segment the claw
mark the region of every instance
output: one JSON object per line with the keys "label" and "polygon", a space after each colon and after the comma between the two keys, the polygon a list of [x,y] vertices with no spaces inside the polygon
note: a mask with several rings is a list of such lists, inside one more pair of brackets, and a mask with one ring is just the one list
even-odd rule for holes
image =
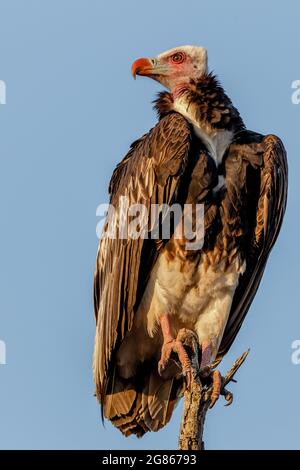
{"label": "claw", "polygon": [[[224,398],[227,402],[225,406],[231,405],[233,401],[233,394],[229,391],[223,387],[224,379],[219,371],[210,369],[209,372],[205,369],[200,372],[200,378],[204,379],[204,384],[209,387],[210,386],[212,387],[212,391],[210,397],[210,404],[209,409],[213,408],[220,396],[224,396]],[[209,380],[207,383],[207,378]]]}
{"label": "claw", "polygon": [[221,392],[221,395],[225,397],[223,398],[228,402],[223,406],[230,406],[232,404],[233,400],[233,394],[229,391],[227,389],[223,388]]}

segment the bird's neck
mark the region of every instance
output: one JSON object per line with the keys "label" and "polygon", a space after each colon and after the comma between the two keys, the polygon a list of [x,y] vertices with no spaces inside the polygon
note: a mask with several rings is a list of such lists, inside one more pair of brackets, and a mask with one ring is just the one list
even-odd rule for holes
{"label": "bird's neck", "polygon": [[188,83],[177,84],[171,93],[162,93],[160,94],[155,106],[160,117],[173,111],[180,113],[192,124],[195,133],[204,143],[218,166],[221,162],[226,150],[234,138],[234,136],[244,128],[244,124],[237,110],[232,103],[215,77],[208,73],[197,80],[192,80]]}
{"label": "bird's neck", "polygon": [[212,128],[229,130],[236,134],[245,127],[241,117],[215,76],[211,74],[206,74],[195,80],[185,81],[181,83],[177,83],[171,92],[164,92],[160,93],[155,103],[155,107],[160,117],[170,112],[175,111],[182,113],[187,118],[191,120],[200,126],[204,127],[211,126]]}

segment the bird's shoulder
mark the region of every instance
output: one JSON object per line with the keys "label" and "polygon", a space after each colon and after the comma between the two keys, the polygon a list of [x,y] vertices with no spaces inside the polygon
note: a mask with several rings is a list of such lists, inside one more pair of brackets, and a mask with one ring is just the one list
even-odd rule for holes
{"label": "bird's shoulder", "polygon": [[112,175],[109,185],[109,193],[111,197],[124,191],[125,187],[130,180],[145,178],[149,171],[154,171],[158,184],[164,185],[168,176],[176,176],[186,165],[191,147],[192,133],[191,128],[188,122],[183,116],[176,112],[172,112],[160,118],[156,125],[141,137],[132,143],[129,150],[125,156],[116,167]]}

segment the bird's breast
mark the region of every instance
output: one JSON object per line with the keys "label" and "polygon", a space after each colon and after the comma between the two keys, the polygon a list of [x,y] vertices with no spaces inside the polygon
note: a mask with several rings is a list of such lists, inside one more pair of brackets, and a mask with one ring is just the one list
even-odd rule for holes
{"label": "bird's breast", "polygon": [[[209,255],[205,253],[199,254],[184,260],[180,256],[170,257],[166,249],[159,257],[152,272],[142,303],[147,324],[148,333],[153,336],[158,329],[160,315],[167,314],[173,317],[175,329],[182,327],[190,328],[194,330],[198,321],[202,317],[209,319],[210,312],[215,311],[213,322],[224,325],[227,320],[228,312],[238,281],[240,274],[244,271],[245,267],[237,257],[229,265],[225,258],[214,263],[209,259]],[[220,308],[215,308],[218,303]]]}
{"label": "bird's breast", "polygon": [[234,132],[230,130],[219,128],[215,128],[212,123],[195,117],[195,112],[192,106],[189,105],[184,98],[175,101],[174,105],[174,109],[181,114],[192,124],[195,135],[201,140],[211,155],[215,162],[217,167],[222,163],[222,160],[226,150],[233,141]]}

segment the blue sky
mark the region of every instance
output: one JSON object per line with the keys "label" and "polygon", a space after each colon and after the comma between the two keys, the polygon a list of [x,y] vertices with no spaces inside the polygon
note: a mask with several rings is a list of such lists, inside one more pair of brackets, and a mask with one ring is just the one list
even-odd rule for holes
{"label": "blue sky", "polygon": [[213,2],[167,0],[163,2],[74,0],[0,0],[1,21],[0,36],[0,79],[6,82],[6,105],[0,105],[0,212],[1,216],[0,271],[0,339],[6,343],[7,365],[0,365],[0,447],[4,449],[60,448],[81,449],[153,449],[176,448],[181,406],[177,410],[170,424],[160,432],[147,435],[143,439],[125,438],[108,423],[103,427],[100,421],[100,411],[94,399],[91,366],[94,330],[92,303],[92,279],[97,246],[95,210],[98,204],[107,200],[107,187],[111,171],[127,150],[130,143],[154,125],[156,119],[151,103],[160,87],[154,81],[143,79],[133,81],[130,74],[131,63],[137,57],[154,55],[176,45],[195,44],[207,47],[210,67],[218,76],[249,128],[264,133],[276,133],[282,138],[288,151],[290,174],[289,202],[283,230],[272,254],[260,289],[239,335],[221,367],[224,372],[241,352],[251,347],[249,358],[238,373],[238,383],[231,386],[235,397],[234,405],[225,409],[221,401],[208,415],[205,432],[206,447],[210,449],[299,448],[299,405],[300,367],[291,362],[292,342],[300,338],[299,265],[299,139],[300,105],[291,104],[291,82],[300,78],[299,55],[299,2],[218,0]]}

